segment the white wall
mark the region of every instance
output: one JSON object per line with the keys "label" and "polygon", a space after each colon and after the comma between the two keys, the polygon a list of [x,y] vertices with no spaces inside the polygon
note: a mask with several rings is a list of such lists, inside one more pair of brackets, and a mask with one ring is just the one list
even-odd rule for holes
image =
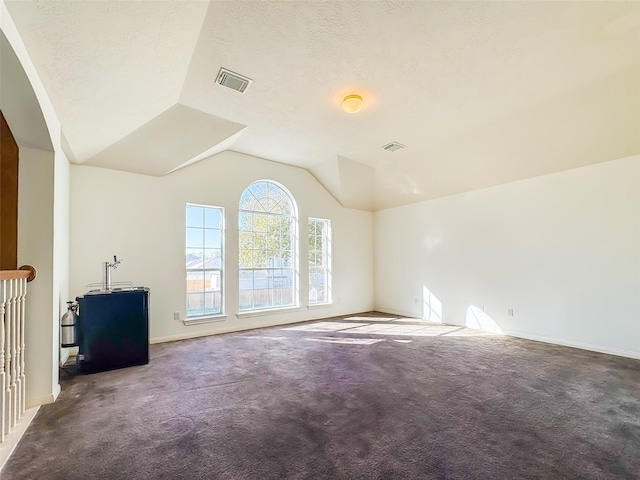
{"label": "white wall", "polygon": [[[377,212],[375,220],[376,309],[421,317],[426,310],[423,299],[427,290],[442,304],[442,319],[445,323],[478,326],[514,335],[636,357],[640,356],[640,155],[453,196]],[[506,313],[513,308],[513,317]]]}
{"label": "white wall", "polygon": [[[53,273],[54,279],[53,292],[53,304],[55,324],[54,335],[54,349],[60,350],[54,357],[54,361],[61,364],[68,358],[70,349],[61,349],[59,338],[59,320],[67,308],[66,303],[69,299],[69,256],[70,202],[70,164],[64,153],[60,150],[54,155],[54,191],[53,214],[54,233],[53,242]],[[54,379],[57,387],[58,377],[58,369],[56,364],[55,367]]]}
{"label": "white wall", "polygon": [[26,303],[25,365],[28,382],[27,405],[32,406],[53,402],[59,393],[58,370],[60,356],[59,339],[59,320],[68,296],[69,249],[69,164],[64,154],[44,150],[21,147],[19,151],[18,247],[18,265],[30,264],[36,266],[38,273],[36,279],[28,284]]}
{"label": "white wall", "polygon": [[[165,340],[371,310],[373,306],[373,213],[344,208],[305,170],[233,152],[224,152],[163,177],[154,177],[78,165],[71,165],[70,295],[74,297],[85,293],[87,284],[102,281],[102,262],[111,260],[114,254],[124,261],[112,275],[112,281],[132,281],[134,285],[150,287],[150,333],[152,340]],[[310,310],[306,309],[308,291],[306,242],[302,240],[300,255],[300,311],[238,319],[238,247],[237,222],[239,197],[251,181],[269,179],[281,183],[292,193],[298,205],[301,239],[307,238],[307,217],[327,218],[332,220],[334,246],[333,307]],[[172,317],[178,311],[183,319],[185,314],[184,227],[186,203],[222,206],[226,209],[226,319],[220,322],[186,326]]]}

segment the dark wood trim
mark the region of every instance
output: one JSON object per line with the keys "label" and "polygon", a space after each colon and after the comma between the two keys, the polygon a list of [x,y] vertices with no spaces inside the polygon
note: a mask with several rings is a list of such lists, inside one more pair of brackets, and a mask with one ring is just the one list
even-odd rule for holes
{"label": "dark wood trim", "polygon": [[22,266],[17,270],[21,271],[25,271],[29,274],[27,278],[27,282],[30,282],[34,280],[37,276],[37,270],[35,266],[28,264]]}
{"label": "dark wood trim", "polygon": [[0,112],[0,270],[17,270],[17,233],[18,211],[18,146],[1,111]]}

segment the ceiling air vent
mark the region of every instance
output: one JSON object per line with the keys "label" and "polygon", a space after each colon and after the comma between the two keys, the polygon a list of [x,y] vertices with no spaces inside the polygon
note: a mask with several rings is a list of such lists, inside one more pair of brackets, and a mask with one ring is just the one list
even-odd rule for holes
{"label": "ceiling air vent", "polygon": [[228,70],[224,68],[221,68],[217,77],[216,82],[217,83],[237,91],[243,94],[251,83],[252,83],[252,79]]}
{"label": "ceiling air vent", "polygon": [[383,149],[390,152],[394,152],[406,147],[406,146],[395,141],[393,141],[381,147]]}

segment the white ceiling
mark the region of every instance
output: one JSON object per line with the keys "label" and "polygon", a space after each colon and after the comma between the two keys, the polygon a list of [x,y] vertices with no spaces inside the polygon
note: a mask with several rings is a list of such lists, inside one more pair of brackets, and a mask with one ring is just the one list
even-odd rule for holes
{"label": "white ceiling", "polygon": [[[168,1],[148,2],[6,1],[9,10],[56,109],[74,162],[161,176],[225,148],[309,169],[347,207],[375,210],[466,191],[640,153],[640,2],[412,2],[384,1],[296,2],[245,1],[241,2]],[[244,95],[214,83],[221,66],[254,79]],[[340,99],[353,92],[364,96],[365,107],[358,115],[349,115],[340,110]],[[392,154],[379,148],[394,139],[408,147]]]}

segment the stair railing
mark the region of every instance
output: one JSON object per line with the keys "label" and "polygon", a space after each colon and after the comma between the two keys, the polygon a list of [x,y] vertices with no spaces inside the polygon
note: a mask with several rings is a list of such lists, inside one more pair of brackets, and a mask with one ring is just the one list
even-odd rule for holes
{"label": "stair railing", "polygon": [[37,274],[34,267],[27,265],[17,270],[10,270],[0,271],[0,444],[19,422],[26,410],[25,339],[25,303],[27,291],[27,283],[33,280]]}

